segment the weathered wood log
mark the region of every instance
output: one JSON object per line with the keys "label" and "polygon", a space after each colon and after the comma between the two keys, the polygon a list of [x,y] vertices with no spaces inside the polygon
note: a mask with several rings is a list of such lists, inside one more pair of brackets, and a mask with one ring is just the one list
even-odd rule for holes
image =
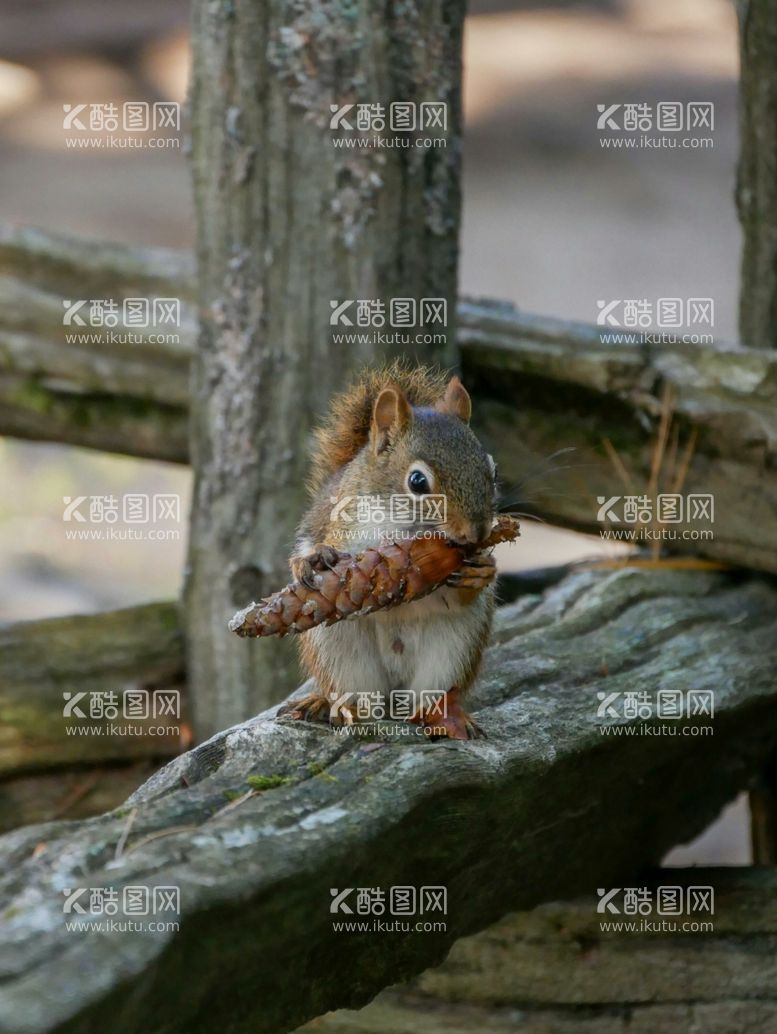
{"label": "weathered wood log", "polygon": [[[49,440],[183,463],[188,456],[188,379],[195,329],[191,255],[170,250],[130,247],[68,237],[34,229],[0,227],[0,432],[37,440]],[[181,318],[163,345],[151,344],[149,327],[126,327],[121,318],[123,300],[138,297],[153,299],[172,297],[181,301]],[[119,322],[111,331],[88,323],[65,326],[65,301],[114,301],[119,307]]]}
{"label": "weathered wood log", "polygon": [[[521,508],[569,526],[597,531],[597,499],[630,492],[602,446],[606,437],[617,450],[638,494],[645,492],[664,385],[673,390],[676,421],[685,439],[697,435],[684,490],[715,496],[713,538],[667,541],[667,549],[681,548],[753,568],[777,572],[777,359],[772,351],[731,345],[656,344],[643,346],[603,343],[597,327],[522,313],[509,305],[464,300],[457,311],[464,374],[475,398],[474,425],[492,447],[509,495],[519,486]],[[145,291],[154,297],[179,293],[184,302],[180,341],[178,346],[66,344],[51,315],[74,285],[77,268],[89,246],[31,231],[17,231],[0,240],[0,297],[27,299],[18,309],[0,307],[0,432],[68,442],[185,462],[189,363],[193,345],[193,315],[185,300],[192,295],[191,262],[179,254],[108,247],[103,262],[96,248],[84,282],[95,276],[106,296],[122,298]],[[575,450],[550,466],[546,459],[561,448]],[[25,280],[6,279],[17,269]],[[695,529],[681,523],[678,534]],[[147,281],[136,279],[145,267]]]}
{"label": "weathered wood log", "polygon": [[[0,779],[59,770],[66,766],[137,761],[146,758],[165,759],[178,753],[188,734],[185,716],[181,710],[184,670],[182,637],[175,603],[161,603],[128,608],[91,616],[78,616],[20,623],[0,629],[0,713],[3,722],[0,743]],[[178,700],[178,716],[165,707],[164,692],[172,692],[171,704]],[[138,706],[132,710],[132,693]]]}
{"label": "weathered wood log", "polygon": [[[441,1030],[506,1032],[516,1030],[516,1009],[520,1014],[520,1030],[532,1034],[621,1034],[625,1031],[659,1034],[687,1034],[688,1030],[734,1032],[777,1029],[777,960],[773,949],[777,933],[777,872],[773,869],[666,869],[636,883],[650,888],[653,901],[660,886],[712,886],[714,895],[714,914],[686,914],[677,917],[600,915],[595,897],[542,905],[530,912],[509,915],[485,931],[457,942],[445,962],[404,986],[386,990],[361,1011],[336,1011],[300,1028],[300,1034],[401,1034],[409,1030],[430,1034]],[[710,923],[710,929],[682,929],[681,923]],[[655,925],[639,930],[640,919]]]}
{"label": "weathered wood log", "polygon": [[740,153],[737,174],[737,207],[743,235],[743,244],[740,279],[739,330],[741,338],[748,345],[761,348],[777,348],[777,70],[777,21],[772,0],[737,0],[740,48],[739,119]]}
{"label": "weathered wood log", "polygon": [[[506,486],[521,486],[519,504],[557,523],[587,530],[611,530],[618,525],[597,525],[598,499],[650,494],[648,487],[664,386],[672,391],[675,424],[683,438],[677,454],[696,436],[682,492],[713,496],[714,522],[698,525],[686,522],[664,528],[679,537],[664,541],[667,551],[685,551],[772,572],[777,571],[777,364],[773,353],[731,345],[624,345],[603,343],[597,328],[518,314],[509,306],[461,303],[460,331],[464,376],[474,395],[473,426],[494,454]],[[605,454],[604,441],[610,442],[629,481]],[[572,451],[554,464],[546,460],[564,448]]]}
{"label": "weathered wood log", "polygon": [[[763,765],[777,745],[775,690],[777,592],[767,581],[664,570],[574,574],[542,597],[525,598],[500,613],[497,639],[472,705],[489,739],[468,743],[424,743],[390,723],[365,740],[338,735],[323,727],[273,720],[273,711],[219,735],[169,764],[117,811],[101,818],[26,828],[0,839],[0,898],[2,902],[0,1032],[136,1032],[150,1027],[193,1034],[210,1030],[214,1013],[233,1032],[283,1031],[331,1008],[362,1006],[381,988],[440,962],[454,941],[517,909],[620,884],[680,840],[696,835]],[[447,886],[446,929],[398,936],[334,932],[331,887]],[[180,929],[160,932],[66,930],[64,888],[179,887]],[[599,693],[654,692],[659,688],[715,691],[714,735],[682,735],[700,719],[679,719],[675,735],[659,735],[655,720],[639,725],[622,718],[598,718]],[[188,994],[172,999],[168,989],[185,977]],[[603,734],[601,725],[635,729],[635,735]]]}
{"label": "weathered wood log", "polygon": [[[34,441],[54,441],[84,447],[131,455],[146,459],[185,462],[188,455],[187,415],[184,409],[156,403],[146,403],[127,397],[110,396],[102,392],[72,394],[62,385],[54,387],[50,382],[41,383],[32,377],[0,374],[0,425],[4,434]],[[25,348],[24,342],[19,342],[21,349]]]}

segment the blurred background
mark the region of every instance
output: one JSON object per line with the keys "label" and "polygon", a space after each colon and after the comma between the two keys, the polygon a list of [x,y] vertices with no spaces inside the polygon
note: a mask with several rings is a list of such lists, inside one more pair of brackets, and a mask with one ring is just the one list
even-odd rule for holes
{"label": "blurred background", "polygon": [[[594,322],[597,298],[687,296],[714,297],[716,337],[734,338],[740,237],[733,202],[736,148],[737,35],[731,0],[606,0],[588,3],[473,2],[465,34],[465,130],[460,287],[463,294],[508,300],[532,312]],[[184,100],[188,73],[187,0],[68,0],[0,0],[0,162],[3,168],[0,221],[131,243],[190,248],[193,242],[193,217],[185,148],[68,151],[62,127],[63,104]],[[104,609],[179,594],[185,554],[185,523],[176,542],[78,542],[65,539],[63,496],[177,492],[187,513],[190,477],[187,469],[66,447],[0,440],[0,622]],[[603,150],[596,129],[596,103],[661,101],[713,101],[716,119],[713,150]],[[536,567],[603,552],[600,540],[535,525],[526,527],[520,550],[509,555],[511,566]],[[747,862],[747,810],[741,802],[698,843],[674,853],[669,861]]]}

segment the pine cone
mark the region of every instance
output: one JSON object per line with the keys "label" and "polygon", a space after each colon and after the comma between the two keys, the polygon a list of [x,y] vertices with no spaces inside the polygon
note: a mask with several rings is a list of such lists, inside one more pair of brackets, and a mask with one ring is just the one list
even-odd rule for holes
{"label": "pine cone", "polygon": [[468,556],[501,542],[514,540],[519,534],[518,521],[501,515],[487,539],[478,546],[467,548],[453,544],[441,535],[385,543],[379,547],[370,547],[356,557],[344,553],[334,566],[318,572],[314,576],[315,588],[296,582],[235,614],[229,623],[230,630],[242,637],[260,637],[304,632],[318,625],[331,625],[343,619],[367,614],[377,609],[385,609],[423,597],[442,585],[451,574],[460,568]]}

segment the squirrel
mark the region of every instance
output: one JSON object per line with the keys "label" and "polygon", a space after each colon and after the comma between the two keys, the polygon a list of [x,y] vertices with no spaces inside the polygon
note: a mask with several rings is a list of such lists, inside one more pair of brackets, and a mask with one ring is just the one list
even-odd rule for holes
{"label": "squirrel", "polygon": [[[363,372],[346,392],[334,398],[328,416],[315,433],[309,490],[312,504],[300,522],[290,566],[293,577],[313,587],[316,571],[335,564],[344,553],[356,553],[398,535],[411,536],[432,528],[458,544],[477,545],[487,537],[494,521],[497,491],[495,462],[469,427],[472,400],[457,376],[449,380],[443,372],[398,361],[390,366]],[[298,637],[302,665],[316,681],[316,692],[287,706],[286,713],[295,718],[327,720],[335,725],[354,723],[354,703],[362,693],[389,703],[393,692],[404,689],[408,701],[427,701],[407,717],[423,726],[426,734],[462,739],[483,734],[460,701],[475,679],[490,634],[495,604],[495,564],[490,553],[476,552],[468,564],[425,598],[328,627],[316,627]],[[369,524],[353,516],[363,499],[372,503]],[[397,497],[406,509],[395,513]]]}

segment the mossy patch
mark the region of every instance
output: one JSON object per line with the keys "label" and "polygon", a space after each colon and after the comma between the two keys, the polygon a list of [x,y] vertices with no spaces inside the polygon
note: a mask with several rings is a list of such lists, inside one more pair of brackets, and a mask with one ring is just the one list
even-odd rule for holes
{"label": "mossy patch", "polygon": [[292,781],[290,777],[277,775],[252,775],[247,777],[246,781],[249,787],[256,791],[262,791],[279,787],[287,784]]}

